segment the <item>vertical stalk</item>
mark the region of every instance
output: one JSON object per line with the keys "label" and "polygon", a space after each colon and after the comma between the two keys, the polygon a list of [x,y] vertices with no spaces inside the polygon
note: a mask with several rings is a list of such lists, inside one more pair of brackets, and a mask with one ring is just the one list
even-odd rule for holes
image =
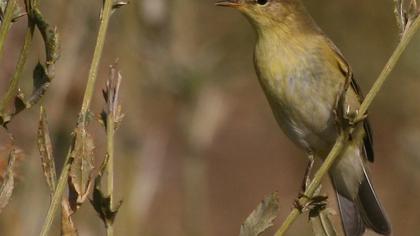
{"label": "vertical stalk", "polygon": [[3,115],[3,114],[9,105],[13,100],[17,94],[19,82],[22,76],[23,70],[25,65],[32,45],[32,41],[34,29],[34,27],[33,23],[29,22],[28,24],[29,24],[25,34],[24,44],[19,56],[16,68],[11,81],[8,89],[4,97],[0,102],[0,116]]}
{"label": "vertical stalk", "polygon": [[11,27],[11,25],[16,6],[16,0],[9,0],[5,9],[5,13],[2,23],[1,21],[0,34],[0,57],[3,53],[5,39]]}
{"label": "vertical stalk", "polygon": [[[109,112],[107,119],[107,153],[108,157],[107,170],[107,194],[110,199],[110,209],[114,209],[113,191],[114,187],[114,144],[115,122],[115,115],[114,117],[115,111],[113,110]],[[114,229],[113,228],[113,224],[111,223],[112,224],[107,224],[107,236],[113,236]]]}
{"label": "vertical stalk", "polygon": [[[113,0],[105,0],[101,17],[99,29],[94,53],[90,69],[87,83],[86,88],[84,95],[83,102],[80,113],[81,119],[79,122],[82,126],[86,126],[87,120],[87,116],[94,91],[95,84],[97,77],[97,73],[104,46],[106,35],[108,28],[109,20],[111,15]],[[68,175],[71,162],[71,146],[67,155],[65,163],[58,182],[57,187],[55,191],[43,226],[41,230],[40,236],[47,236],[52,224],[52,222],[57,211],[64,191],[66,182]]]}
{"label": "vertical stalk", "polygon": [[111,14],[113,2],[112,0],[105,0],[101,18],[100,26],[97,38],[97,41],[94,53],[93,58],[89,72],[87,86],[84,95],[81,111],[82,119],[84,125],[86,121],[86,116],[88,112],[94,91],[95,83],[96,82],[98,69],[104,46],[105,42],[106,34],[108,29],[109,21]]}

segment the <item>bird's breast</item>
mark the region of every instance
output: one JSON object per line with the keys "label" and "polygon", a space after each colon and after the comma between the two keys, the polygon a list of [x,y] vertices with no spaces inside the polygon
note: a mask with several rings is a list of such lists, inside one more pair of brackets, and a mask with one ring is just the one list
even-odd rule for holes
{"label": "bird's breast", "polygon": [[335,72],[328,71],[328,66],[323,65],[323,61],[316,53],[306,52],[294,52],[286,49],[281,51],[261,49],[257,48],[255,54],[255,64],[260,83],[267,97],[277,121],[281,127],[292,140],[300,146],[311,151],[315,151],[321,147],[329,148],[330,144],[336,137],[336,133],[333,112],[333,108],[337,96],[339,85],[333,77]]}

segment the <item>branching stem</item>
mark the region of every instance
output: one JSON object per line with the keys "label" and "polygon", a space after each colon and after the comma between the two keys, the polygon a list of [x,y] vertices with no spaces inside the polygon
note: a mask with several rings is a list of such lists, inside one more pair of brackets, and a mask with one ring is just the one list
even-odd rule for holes
{"label": "branching stem", "polygon": [[[108,28],[109,20],[111,15],[113,0],[105,0],[104,3],[95,49],[89,73],[86,89],[84,94],[83,103],[81,108],[80,115],[81,120],[77,122],[84,127],[87,123],[87,119],[90,105],[94,92],[95,84],[97,77],[97,73],[104,46],[106,35]],[[54,193],[53,198],[46,217],[41,231],[40,236],[47,236],[61,201],[63,193],[65,188],[71,162],[71,146],[67,155],[65,163],[58,182],[57,187]]]}

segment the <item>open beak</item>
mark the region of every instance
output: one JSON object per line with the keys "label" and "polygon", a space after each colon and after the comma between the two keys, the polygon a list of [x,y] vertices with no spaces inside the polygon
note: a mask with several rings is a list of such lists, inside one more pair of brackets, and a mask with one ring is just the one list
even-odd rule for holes
{"label": "open beak", "polygon": [[215,3],[217,7],[218,6],[228,7],[237,8],[241,6],[241,4],[237,1],[239,0],[222,0],[224,1],[219,1]]}

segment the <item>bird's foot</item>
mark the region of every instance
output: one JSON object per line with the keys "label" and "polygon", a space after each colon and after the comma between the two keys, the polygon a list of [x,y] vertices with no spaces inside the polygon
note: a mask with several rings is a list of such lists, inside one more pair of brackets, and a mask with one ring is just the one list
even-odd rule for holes
{"label": "bird's foot", "polygon": [[348,127],[353,128],[354,128],[362,122],[363,122],[367,119],[368,115],[366,114],[364,114],[360,117],[358,117],[358,111],[352,111],[354,112],[348,111],[346,112],[345,112],[343,117],[346,122]]}
{"label": "bird's foot", "polygon": [[[325,209],[327,205],[327,201],[328,197],[323,195],[318,195],[311,197],[306,196],[304,193],[299,193],[299,195],[297,199],[296,199],[294,203],[294,207],[301,213],[309,212],[309,217],[314,217],[318,215],[321,211]],[[300,199],[301,199],[304,198],[308,199],[308,200],[305,204],[301,204]]]}

